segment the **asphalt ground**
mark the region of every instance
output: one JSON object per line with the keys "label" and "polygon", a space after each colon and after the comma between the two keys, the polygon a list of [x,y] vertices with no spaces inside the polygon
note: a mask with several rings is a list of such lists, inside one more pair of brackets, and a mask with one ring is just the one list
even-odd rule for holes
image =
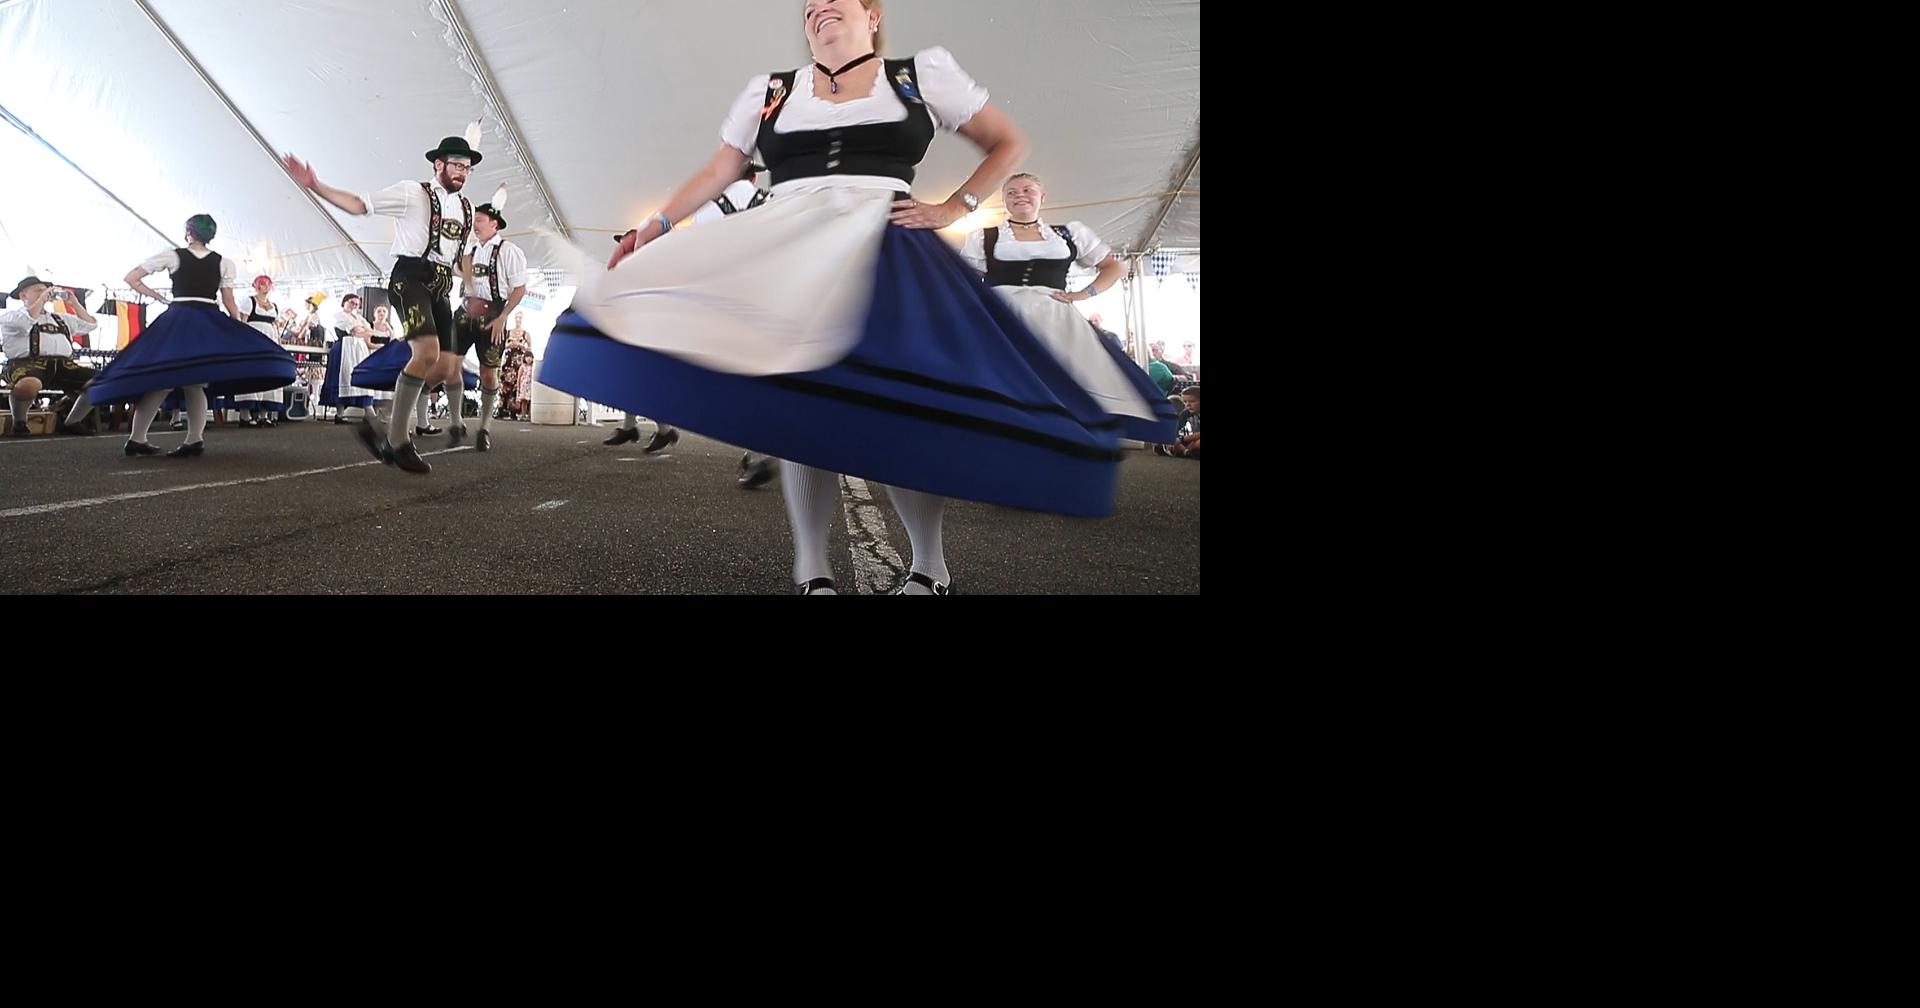
{"label": "asphalt ground", "polygon": [[[642,423],[642,440],[611,448],[600,444],[612,427],[558,427],[494,421],[492,451],[446,450],[445,435],[420,439],[433,473],[415,476],[373,461],[347,426],[304,420],[266,429],[208,428],[204,457],[124,457],[125,428],[93,437],[0,437],[0,546],[10,558],[42,556],[32,567],[32,591],[70,593],[782,594],[790,591],[791,539],[778,481],[755,491],[738,487],[740,449],[683,431],[680,442],[653,456],[640,451],[653,425]],[[950,502],[943,536],[956,594],[1198,594],[1201,463],[1127,451],[1114,518],[1067,518],[963,501]],[[830,545],[838,587],[853,594],[889,594],[902,582],[910,556],[908,537],[880,487],[843,479],[843,520],[834,522]],[[159,429],[148,440],[163,451],[178,446],[186,434]]]}

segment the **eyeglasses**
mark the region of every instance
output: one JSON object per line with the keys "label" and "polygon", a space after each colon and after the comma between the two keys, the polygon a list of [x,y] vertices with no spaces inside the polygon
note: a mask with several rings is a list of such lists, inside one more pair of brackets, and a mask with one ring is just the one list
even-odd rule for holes
{"label": "eyeglasses", "polygon": [[449,169],[459,169],[462,171],[471,171],[471,162],[460,160],[453,160],[449,159],[444,161],[445,166]]}

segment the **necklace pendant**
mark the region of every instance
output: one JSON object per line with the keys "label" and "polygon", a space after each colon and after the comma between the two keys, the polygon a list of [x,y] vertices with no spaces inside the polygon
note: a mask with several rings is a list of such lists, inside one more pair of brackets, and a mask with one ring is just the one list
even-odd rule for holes
{"label": "necklace pendant", "polygon": [[837,94],[839,91],[838,82],[834,79],[830,79],[830,94]]}

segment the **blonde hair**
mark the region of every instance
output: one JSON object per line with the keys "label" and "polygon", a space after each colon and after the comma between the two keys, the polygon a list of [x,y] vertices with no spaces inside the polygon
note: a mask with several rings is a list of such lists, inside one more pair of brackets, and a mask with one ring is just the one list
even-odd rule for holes
{"label": "blonde hair", "polygon": [[1040,177],[1034,174],[1026,172],[1019,172],[1008,177],[1001,187],[1003,191],[1010,186],[1016,181],[1024,178],[1031,179],[1044,190],[1044,182]]}

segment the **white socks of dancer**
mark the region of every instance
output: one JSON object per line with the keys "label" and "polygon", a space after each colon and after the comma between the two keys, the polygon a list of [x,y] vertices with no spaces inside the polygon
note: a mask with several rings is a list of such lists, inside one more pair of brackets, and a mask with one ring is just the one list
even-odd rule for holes
{"label": "white socks of dancer", "polygon": [[131,422],[130,441],[136,444],[145,444],[152,423],[157,416],[160,405],[171,390],[161,389],[146,392],[137,403]]}
{"label": "white socks of dancer", "polygon": [[[887,491],[908,533],[912,555],[911,569],[943,584],[951,580],[944,557],[943,534],[943,519],[947,498],[888,485]],[[908,581],[901,593],[908,595],[932,595],[931,588]]]}
{"label": "white socks of dancer", "polygon": [[[151,425],[157,416],[161,404],[173,389],[160,389],[146,392],[136,405],[129,440],[137,444],[145,444]],[[202,441],[208,416],[208,405],[204,385],[195,385],[183,389],[183,397],[187,405],[188,417],[188,435],[185,443],[190,444]]]}
{"label": "white socks of dancer", "polygon": [[[827,540],[830,523],[840,511],[840,493],[839,476],[832,472],[789,462],[783,474],[782,490],[790,520],[795,546],[793,578],[795,584],[803,584],[815,578],[829,578],[833,576],[827,553]],[[838,593],[822,591],[815,594]]]}
{"label": "white socks of dancer", "polygon": [[425,386],[425,381],[403,371],[396,380],[393,411],[388,426],[388,441],[396,447],[412,442],[412,427],[404,421],[412,414]]}
{"label": "white socks of dancer", "polygon": [[[784,460],[781,471],[782,489],[796,547],[792,578],[795,584],[834,576],[828,557],[828,533],[832,522],[841,511],[840,476],[828,471]],[[946,498],[896,487],[886,488],[908,534],[912,553],[912,570],[943,584],[951,580],[944,557],[943,522]],[[932,594],[925,586],[909,583],[904,594]]]}
{"label": "white socks of dancer", "polygon": [[[194,385],[183,388],[183,396],[187,406],[188,416],[188,434],[183,444],[192,444],[201,442],[204,438],[204,432],[209,416],[208,401],[205,392],[205,385]],[[164,398],[165,392],[170,390],[163,390],[160,397]],[[146,403],[146,397],[143,397],[142,403]],[[155,404],[156,410],[158,405],[156,400]],[[148,396],[155,394],[150,392]]]}

